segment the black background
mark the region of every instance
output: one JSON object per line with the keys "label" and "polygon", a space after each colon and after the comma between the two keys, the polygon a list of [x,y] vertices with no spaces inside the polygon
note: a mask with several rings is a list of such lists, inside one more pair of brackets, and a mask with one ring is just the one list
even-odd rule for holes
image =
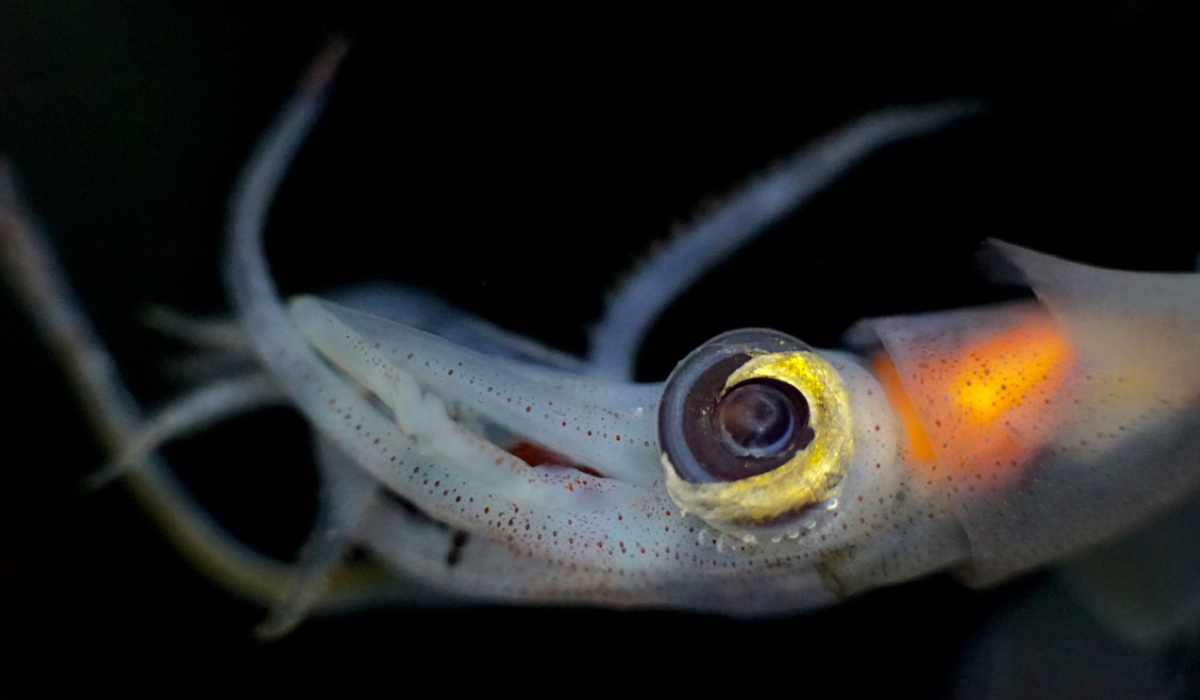
{"label": "black background", "polygon": [[[245,156],[323,40],[338,31],[355,42],[326,114],[285,183],[268,230],[268,249],[281,290],[289,294],[379,277],[424,286],[503,326],[579,354],[613,280],[677,223],[803,143],[871,109],[954,97],[985,100],[990,114],[933,136],[886,149],[705,279],[669,310],[646,343],[638,378],[660,381],[680,357],[710,336],[733,327],[765,324],[829,348],[857,318],[985,303],[1012,292],[986,287],[971,264],[979,242],[991,235],[1085,262],[1138,269],[1191,270],[1196,257],[1196,8],[1189,3],[1108,1],[1077,7],[1014,6],[855,8],[800,17],[758,11],[650,16],[633,12],[478,14],[463,8],[435,17],[363,3],[5,3],[0,6],[0,152],[12,158],[84,301],[138,396],[151,406],[178,391],[165,370],[182,348],[141,327],[137,314],[151,302],[204,314],[225,309],[218,271],[225,196]],[[0,697],[71,696],[99,688],[131,694],[210,695],[218,691],[380,683],[400,694],[430,681],[440,693],[478,682],[496,690],[572,693],[583,687],[683,689],[724,679],[745,684],[745,692],[885,693],[893,697],[975,696],[960,676],[973,644],[995,620],[1048,583],[1045,574],[980,593],[941,577],[882,591],[819,614],[753,623],[670,613],[510,608],[387,611],[311,621],[279,643],[260,645],[250,634],[263,612],[223,593],[176,556],[120,486],[84,494],[78,480],[103,461],[70,392],[10,296],[0,309]],[[167,457],[229,527],[269,552],[287,556],[303,537],[315,488],[302,421],[284,410],[238,421],[170,448]],[[1188,666],[1171,656],[1160,667],[1186,683]]]}

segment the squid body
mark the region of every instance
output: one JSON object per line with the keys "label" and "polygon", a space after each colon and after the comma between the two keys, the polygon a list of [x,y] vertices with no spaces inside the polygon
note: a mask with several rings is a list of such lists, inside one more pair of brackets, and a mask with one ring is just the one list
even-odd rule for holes
{"label": "squid body", "polygon": [[[317,114],[342,47],[336,45],[320,58],[248,163],[231,202],[226,280],[237,316],[236,328],[170,320],[176,331],[245,361],[248,371],[204,385],[148,418],[141,417],[11,188],[4,189],[3,241],[13,283],[74,376],[115,459],[105,475],[123,474],[184,550],[229,587],[273,607],[266,632],[286,630],[308,612],[413,596],[461,601],[670,608],[738,615],[767,615],[828,606],[862,591],[947,570],[971,586],[986,586],[1052,563],[1131,529],[1191,496],[1200,480],[1200,275],[1121,272],[1073,263],[1000,242],[990,243],[990,273],[1033,290],[1037,301],[862,321],[848,332],[844,350],[819,350],[783,333],[754,328],[720,335],[683,359],[664,385],[628,381],[638,345],[660,312],[703,272],[879,145],[936,129],[974,111],[960,104],[892,110],[867,117],[809,148],[738,194],[638,269],[620,290],[596,330],[588,359],[574,358],[515,336],[412,289],[380,285],[280,301],[262,255],[261,230],[276,187]],[[159,443],[272,402],[295,406],[315,429],[325,505],[310,542],[293,563],[263,556],[224,533],[153,455]],[[346,563],[345,553],[356,544],[368,549],[374,564]]]}

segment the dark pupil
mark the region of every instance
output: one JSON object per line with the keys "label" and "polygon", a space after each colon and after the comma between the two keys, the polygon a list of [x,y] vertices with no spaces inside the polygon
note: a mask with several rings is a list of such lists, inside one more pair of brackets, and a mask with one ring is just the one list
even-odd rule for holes
{"label": "dark pupil", "polygon": [[793,404],[793,398],[776,386],[774,380],[744,382],[725,394],[718,403],[714,417],[723,441],[732,453],[741,456],[762,457],[776,454],[787,446],[796,427],[798,417]]}

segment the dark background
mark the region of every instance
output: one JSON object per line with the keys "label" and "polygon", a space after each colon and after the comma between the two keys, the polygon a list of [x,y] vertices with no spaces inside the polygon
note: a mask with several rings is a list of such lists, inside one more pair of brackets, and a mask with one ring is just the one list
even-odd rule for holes
{"label": "dark background", "polygon": [[[9,3],[0,4],[0,151],[12,159],[76,286],[139,398],[151,406],[179,391],[166,370],[182,348],[141,327],[137,314],[152,302],[202,314],[225,309],[218,271],[224,203],[237,169],[323,40],[337,31],[355,42],[327,112],[285,183],[268,230],[268,249],[281,290],[289,294],[379,277],[424,286],[503,326],[579,354],[613,280],[677,223],[803,143],[869,110],[954,97],[986,100],[990,114],[933,136],[886,149],[704,280],[670,310],[648,340],[638,378],[659,381],[686,352],[718,332],[739,326],[770,325],[827,348],[858,318],[983,303],[1013,292],[986,287],[971,264],[980,241],[992,235],[1080,261],[1138,269],[1191,270],[1199,247],[1195,214],[1197,9],[1187,2],[1098,2],[1081,8],[1005,5],[881,10],[867,6],[801,17],[752,12],[651,17],[636,13],[478,15],[464,8],[435,17],[361,3]],[[119,485],[90,495],[77,484],[104,460],[67,387],[10,296],[1,296],[0,312],[0,697],[74,696],[88,691],[207,696],[220,691],[381,683],[401,694],[415,681],[449,692],[477,682],[491,689],[572,693],[582,686],[631,690],[738,681],[746,692],[887,693],[887,697],[981,697],[970,672],[973,646],[1052,584],[1045,574],[979,593],[942,577],[882,591],[819,614],[753,623],[670,613],[508,608],[379,611],[310,622],[282,641],[263,646],[250,636],[263,611],[224,594],[177,557]],[[230,528],[266,550],[286,557],[302,539],[316,488],[301,420],[277,410],[174,444],[166,456]],[[1087,675],[1106,665],[1087,638],[1033,636],[1023,651],[1032,660],[1075,648]],[[1187,645],[1151,659],[1149,667],[1178,684],[1195,683]]]}

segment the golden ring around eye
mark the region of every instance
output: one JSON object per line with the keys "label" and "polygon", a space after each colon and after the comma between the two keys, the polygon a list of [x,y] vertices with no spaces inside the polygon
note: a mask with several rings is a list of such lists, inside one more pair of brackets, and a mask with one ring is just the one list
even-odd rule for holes
{"label": "golden ring around eye", "polygon": [[853,422],[848,393],[836,369],[812,351],[755,354],[730,374],[720,395],[749,380],[770,379],[784,382],[800,392],[810,406],[810,426],[815,434],[811,442],[780,466],[770,471],[735,481],[708,483],[692,483],[681,478],[664,451],[663,458],[668,492],[677,505],[718,528],[732,532],[742,532],[746,526],[784,521],[807,506],[828,500],[848,469],[854,451]]}

